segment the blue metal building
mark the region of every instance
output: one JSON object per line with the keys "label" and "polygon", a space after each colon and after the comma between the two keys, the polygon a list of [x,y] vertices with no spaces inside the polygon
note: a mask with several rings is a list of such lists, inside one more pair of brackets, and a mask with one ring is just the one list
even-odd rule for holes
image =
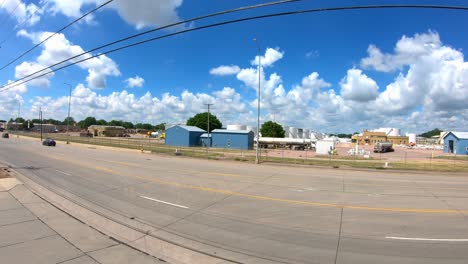
{"label": "blue metal building", "polygon": [[200,136],[207,131],[194,126],[178,125],[166,129],[165,134],[165,144],[175,146],[185,147],[200,146]]}
{"label": "blue metal building", "polygon": [[208,138],[208,133],[205,133],[200,136],[200,146],[204,147],[211,146],[209,138],[211,139],[211,133]]}
{"label": "blue metal building", "polygon": [[221,148],[244,149],[253,149],[254,136],[254,132],[245,130],[238,130],[240,131],[234,130],[216,129],[211,132],[212,147],[217,148]]}
{"label": "blue metal building", "polygon": [[464,155],[468,155],[468,132],[450,132],[445,135],[443,139],[444,141],[444,152],[447,153],[451,153]]}

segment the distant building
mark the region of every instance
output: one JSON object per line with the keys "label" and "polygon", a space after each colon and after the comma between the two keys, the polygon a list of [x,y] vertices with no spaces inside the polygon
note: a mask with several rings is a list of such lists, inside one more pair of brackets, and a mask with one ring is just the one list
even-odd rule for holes
{"label": "distant building", "polygon": [[468,153],[468,132],[449,132],[443,137],[444,143],[444,152],[447,153],[452,153],[456,154],[467,155]]}
{"label": "distant building", "polygon": [[384,132],[365,131],[361,134],[357,135],[353,135],[352,138],[353,142],[358,142],[358,144],[363,145],[372,145],[379,142],[391,142],[395,145],[407,145],[409,142],[409,138],[406,136],[396,136],[388,135]]}
{"label": "distant building", "polygon": [[42,132],[45,133],[55,133],[59,130],[57,130],[57,126],[52,124],[46,124],[34,123],[32,129],[31,127],[31,131],[36,132],[40,132],[42,126]]}
{"label": "distant building", "polygon": [[216,129],[211,132],[212,142],[212,147],[219,148],[223,148],[242,149],[246,150],[249,149],[253,149],[254,137],[255,135],[253,131],[245,130],[234,130]]}
{"label": "distant building", "polygon": [[165,144],[173,146],[188,147],[196,146],[200,146],[200,136],[206,132],[206,131],[194,126],[179,125],[175,125],[170,127],[166,129],[165,134]]}
{"label": "distant building", "polygon": [[110,137],[120,137],[125,135],[125,128],[122,126],[111,126],[97,125],[93,125],[89,127],[88,126],[88,130],[93,136]]}

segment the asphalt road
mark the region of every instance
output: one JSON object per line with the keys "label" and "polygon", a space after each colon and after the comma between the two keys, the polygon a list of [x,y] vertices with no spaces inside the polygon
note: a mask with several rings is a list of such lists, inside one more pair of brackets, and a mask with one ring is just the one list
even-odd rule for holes
{"label": "asphalt road", "polygon": [[15,165],[17,171],[29,177],[34,176],[44,184],[61,188],[103,207],[143,220],[156,228],[155,235],[187,239],[233,252],[239,262],[320,263],[468,263],[468,175],[416,173],[400,173],[381,171],[349,171],[342,169],[303,168],[205,160],[144,154],[135,151],[104,149],[80,145],[66,145],[60,142],[55,148],[42,146],[37,139],[12,138],[0,140],[0,162],[5,161]]}

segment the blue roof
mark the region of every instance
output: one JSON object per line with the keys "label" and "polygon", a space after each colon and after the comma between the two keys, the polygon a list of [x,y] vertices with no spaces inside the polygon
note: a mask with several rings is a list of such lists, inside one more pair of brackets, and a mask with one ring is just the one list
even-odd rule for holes
{"label": "blue roof", "polygon": [[247,134],[253,131],[247,130],[232,130],[220,129],[216,129],[211,132],[212,133],[222,133],[239,134]]}
{"label": "blue roof", "polygon": [[195,132],[206,132],[206,131],[194,126],[180,125],[176,125],[188,131]]}

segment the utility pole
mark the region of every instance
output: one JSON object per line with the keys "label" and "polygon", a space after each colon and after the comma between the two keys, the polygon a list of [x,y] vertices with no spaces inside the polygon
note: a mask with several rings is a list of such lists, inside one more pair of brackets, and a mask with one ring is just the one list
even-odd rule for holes
{"label": "utility pole", "polygon": [[64,83],[64,84],[69,86],[69,92],[68,109],[67,126],[66,130],[67,132],[67,139],[66,144],[69,144],[69,137],[70,139],[69,131],[70,115],[71,98],[72,87],[73,86],[67,83]]}
{"label": "utility pole", "polygon": [[256,43],[258,50],[258,90],[257,109],[257,134],[256,149],[256,153],[255,164],[259,164],[259,147],[260,119],[260,98],[261,78],[261,53],[260,46],[256,38],[252,40]]}
{"label": "utility pole", "polygon": [[43,135],[43,131],[42,122],[43,124],[42,117],[42,108],[41,106],[39,111],[40,127],[40,135],[41,141],[42,143]]}
{"label": "utility pole", "polygon": [[214,104],[212,104],[206,103],[208,104],[204,104],[207,105],[208,111],[207,129],[208,131],[208,149],[211,145],[210,130],[210,106]]}

